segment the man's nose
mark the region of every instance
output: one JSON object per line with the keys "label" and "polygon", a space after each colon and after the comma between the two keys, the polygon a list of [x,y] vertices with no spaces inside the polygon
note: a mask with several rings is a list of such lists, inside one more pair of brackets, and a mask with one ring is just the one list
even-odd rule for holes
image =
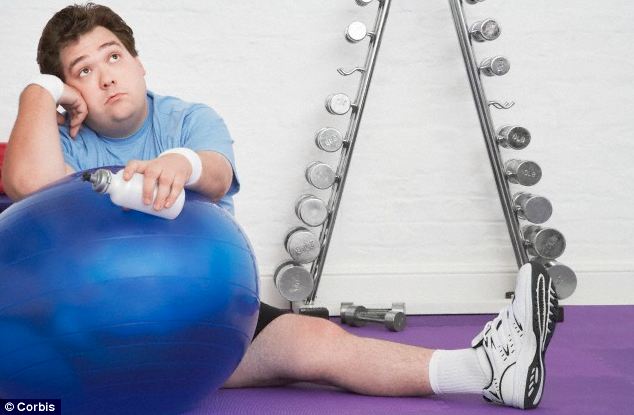
{"label": "man's nose", "polygon": [[101,74],[101,84],[103,88],[107,88],[111,86],[116,84],[116,82],[110,71],[104,70]]}

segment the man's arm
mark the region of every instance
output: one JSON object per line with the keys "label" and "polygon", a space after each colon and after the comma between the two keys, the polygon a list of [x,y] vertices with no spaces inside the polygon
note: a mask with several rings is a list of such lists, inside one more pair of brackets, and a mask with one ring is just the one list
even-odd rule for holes
{"label": "man's arm", "polygon": [[[56,111],[57,104],[51,94],[47,90],[36,84],[31,84],[25,88],[20,97],[18,115],[7,146],[2,174],[5,191],[12,200],[19,200],[38,190],[48,184],[73,172],[72,168],[65,163],[61,150]],[[69,91],[69,87],[65,85],[64,94],[60,100],[69,103],[73,101],[71,113],[75,123],[83,121],[87,113],[86,104],[78,93],[74,91]]]}
{"label": "man's arm", "polygon": [[201,159],[202,163],[202,173],[200,178],[196,184],[189,187],[189,188],[205,195],[215,202],[219,201],[229,191],[233,178],[233,170],[228,160],[222,154],[212,151],[198,151],[197,153]]}

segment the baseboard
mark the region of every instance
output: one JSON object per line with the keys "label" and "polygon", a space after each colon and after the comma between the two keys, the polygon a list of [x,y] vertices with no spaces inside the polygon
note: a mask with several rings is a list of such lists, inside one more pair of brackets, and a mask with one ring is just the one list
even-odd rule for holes
{"label": "baseboard", "polygon": [[[515,272],[511,270],[504,272],[432,272],[412,274],[370,274],[366,273],[352,274],[327,274],[323,275],[314,306],[328,307],[331,315],[339,315],[340,302],[352,302],[369,307],[384,308],[394,302],[406,302],[407,314],[468,314],[497,313],[508,301],[505,297],[506,292],[513,291]],[[576,271],[578,282],[577,289],[571,297],[561,301],[561,305],[625,305],[634,304],[634,270],[618,270],[613,266],[610,271],[601,271],[588,268]],[[290,308],[291,304],[280,296],[274,285],[272,275],[262,275],[261,280],[261,301],[283,308]],[[295,303],[295,308],[302,304]]]}

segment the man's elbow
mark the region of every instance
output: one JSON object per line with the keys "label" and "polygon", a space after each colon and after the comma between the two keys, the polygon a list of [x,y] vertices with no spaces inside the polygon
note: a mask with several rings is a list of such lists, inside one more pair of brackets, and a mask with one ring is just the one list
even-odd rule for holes
{"label": "man's elbow", "polygon": [[16,202],[24,198],[38,190],[39,189],[34,188],[31,186],[21,184],[9,179],[4,174],[2,179],[3,183],[3,188],[5,193],[12,201]]}
{"label": "man's elbow", "polygon": [[23,175],[12,174],[12,173],[3,169],[2,174],[3,188],[8,197],[14,202],[23,199],[39,190],[47,184],[25,174]]}
{"label": "man's elbow", "polygon": [[214,202],[217,202],[223,198],[230,189],[233,182],[233,169],[230,163],[224,155],[211,151],[197,152],[201,159],[203,168],[202,175],[198,180],[196,184],[189,186],[190,189],[201,193],[205,195]]}
{"label": "man's elbow", "polygon": [[227,179],[226,177],[220,178],[215,181],[214,185],[211,190],[210,195],[213,202],[218,202],[227,194],[230,189],[232,182],[232,176]]}

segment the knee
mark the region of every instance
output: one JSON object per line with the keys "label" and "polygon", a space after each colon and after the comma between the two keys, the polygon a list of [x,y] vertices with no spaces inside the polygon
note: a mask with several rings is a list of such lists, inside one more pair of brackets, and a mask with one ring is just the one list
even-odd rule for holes
{"label": "knee", "polygon": [[351,335],[333,322],[320,318],[301,316],[291,316],[295,320],[292,325],[293,347],[288,350],[289,357],[294,363],[293,368],[294,376],[303,380],[316,381],[327,378],[332,364],[336,364],[337,357]]}
{"label": "knee", "polygon": [[323,319],[324,318],[308,317],[302,316],[299,331],[302,332],[306,339],[310,339],[310,344],[322,344],[334,342],[346,337],[350,334],[347,332],[338,325],[329,320]]}

